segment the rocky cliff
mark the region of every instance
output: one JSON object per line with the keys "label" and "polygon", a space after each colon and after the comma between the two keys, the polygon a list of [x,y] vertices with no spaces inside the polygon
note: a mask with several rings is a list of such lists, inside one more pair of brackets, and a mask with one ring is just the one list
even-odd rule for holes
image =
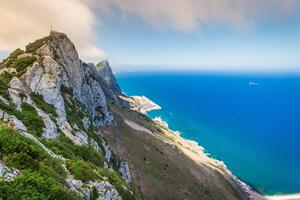
{"label": "rocky cliff", "polygon": [[229,172],[226,168],[216,161],[207,157],[203,152],[165,127],[141,114],[130,109],[130,98],[123,95],[106,60],[96,65],[82,62],[73,44],[65,34],[51,31],[50,35],[27,45],[25,50],[18,49],[0,63],[0,195],[5,199],[149,199],[250,199],[249,195]]}
{"label": "rocky cliff", "polygon": [[135,199],[135,197],[130,188],[131,177],[127,163],[116,157],[110,149],[98,128],[105,125],[114,125],[114,120],[111,111],[107,104],[106,98],[112,98],[117,102],[120,90],[114,82],[112,73],[103,67],[97,67],[92,64],[87,64],[81,61],[73,44],[65,34],[52,31],[50,35],[27,45],[25,51],[18,49],[0,63],[0,177],[1,187],[0,194],[6,199],[27,199],[31,198],[40,199]]}

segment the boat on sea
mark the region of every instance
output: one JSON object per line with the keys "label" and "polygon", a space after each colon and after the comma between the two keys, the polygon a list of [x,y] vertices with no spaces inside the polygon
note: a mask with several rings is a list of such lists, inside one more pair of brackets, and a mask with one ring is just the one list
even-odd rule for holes
{"label": "boat on sea", "polygon": [[249,82],[249,85],[252,85],[255,86],[260,84],[257,82]]}

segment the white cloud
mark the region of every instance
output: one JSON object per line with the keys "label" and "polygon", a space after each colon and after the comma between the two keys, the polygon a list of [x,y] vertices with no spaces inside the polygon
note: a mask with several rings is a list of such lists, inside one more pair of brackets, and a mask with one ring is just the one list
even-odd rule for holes
{"label": "white cloud", "polygon": [[178,31],[192,31],[201,25],[213,23],[214,24],[226,24],[235,28],[239,29],[251,26],[255,24],[255,22],[263,17],[277,18],[290,13],[296,6],[299,6],[299,1],[295,0],[89,0],[89,1],[93,7],[98,7],[99,9],[107,14],[116,14],[126,18],[126,16],[137,16],[149,24],[156,28],[166,28]]}
{"label": "white cloud", "polygon": [[84,59],[104,58],[104,52],[95,45],[94,31],[97,24],[95,15],[89,7],[78,0],[61,0],[57,1],[49,0],[0,0],[0,51],[5,51],[9,52],[18,47],[24,47],[27,43],[44,36],[48,35],[52,24],[53,29],[59,31],[66,33],[74,43],[79,52],[80,56]]}
{"label": "white cloud", "polygon": [[[206,24],[226,24],[235,28],[240,29],[253,25],[264,16],[272,19],[284,16],[299,8],[299,1],[295,0],[60,0],[56,1],[50,0],[0,0],[0,52],[9,52],[16,48],[23,47],[29,42],[49,34],[51,23],[54,30],[65,32],[75,44],[81,57],[85,60],[93,61],[105,57],[104,52],[96,46],[97,38],[95,34],[101,15],[112,15],[120,18],[135,17],[140,19],[154,28],[160,28],[186,32],[194,30]],[[95,15],[100,10],[100,15]]]}

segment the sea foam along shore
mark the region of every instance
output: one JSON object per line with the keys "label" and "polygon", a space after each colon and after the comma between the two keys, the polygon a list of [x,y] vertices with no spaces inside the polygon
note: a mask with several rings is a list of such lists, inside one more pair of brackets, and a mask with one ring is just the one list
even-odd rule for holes
{"label": "sea foam along shore", "polygon": [[[235,176],[232,173],[227,167],[224,163],[223,161],[220,161],[213,158],[209,158],[209,154],[205,153],[205,149],[201,146],[195,141],[183,138],[180,133],[179,131],[174,131],[170,129],[168,123],[164,121],[161,117],[156,117],[152,119],[152,120],[168,130],[169,132],[174,133],[181,142],[182,143],[186,143],[189,147],[189,149],[192,149],[197,152],[202,153],[208,158],[206,159],[212,159],[232,177],[241,188],[248,197],[248,198],[252,200],[256,199],[252,196],[253,192],[249,186],[245,183],[240,180]],[[161,109],[161,107],[146,97],[144,96],[130,96],[133,101],[132,103],[131,101],[132,107],[132,109],[147,115],[147,112],[149,112],[152,110]]]}
{"label": "sea foam along shore", "polygon": [[270,196],[266,196],[265,195],[266,199],[271,200],[300,200],[300,194],[288,194],[286,195],[278,195]]}
{"label": "sea foam along shore", "polygon": [[[190,148],[200,152],[202,152],[208,157],[209,157],[210,154],[204,152],[205,151],[204,147],[200,146],[199,143],[193,140],[190,140],[182,137],[180,132],[178,131],[174,131],[170,129],[168,124],[160,117],[156,117],[153,119],[151,119],[162,126],[166,128],[171,132],[175,134],[182,140],[189,144]],[[251,188],[245,183],[240,180],[235,176],[233,174],[228,168],[223,161],[218,160],[210,157],[212,159],[216,162],[217,162],[219,166],[223,168],[235,181],[241,188],[248,197],[248,198],[252,200],[256,200],[254,196],[253,197],[253,192]]]}
{"label": "sea foam along shore", "polygon": [[[282,195],[264,196],[262,195],[257,193],[251,189],[251,187],[247,185],[247,184],[240,180],[235,176],[233,174],[228,168],[223,161],[222,161],[212,158],[213,159],[225,170],[232,176],[238,185],[243,189],[246,194],[248,194],[249,198],[255,200],[300,200],[300,194],[292,194]],[[164,121],[161,117],[154,117],[152,120],[164,127],[168,129],[171,132],[178,135],[178,137],[182,138],[187,143],[194,149],[196,149],[203,152],[210,158],[210,154],[203,151],[205,151],[204,147],[200,146],[198,142],[192,140],[186,139],[180,136],[181,133],[178,131],[174,131],[170,129],[168,123]]]}
{"label": "sea foam along shore", "polygon": [[[258,200],[300,200],[300,194],[278,195],[268,196],[264,196],[253,191],[250,186],[240,180],[235,176],[233,174],[228,168],[223,161],[218,160],[214,158],[211,158],[209,153],[204,153],[205,149],[201,146],[195,141],[183,138],[180,132],[178,131],[174,131],[170,129],[168,123],[164,121],[161,117],[154,117],[152,120],[176,135],[179,140],[183,141],[187,144],[188,144],[190,148],[194,150],[202,153],[209,158],[213,159],[213,160],[219,164],[219,166],[223,168],[227,173],[231,175],[238,185],[242,188],[244,192],[248,195],[249,199]],[[146,97],[144,96],[131,96],[131,97],[134,102],[132,109],[147,115],[147,112],[158,109],[161,109],[161,107]],[[137,106],[138,104],[138,107],[134,107]]]}

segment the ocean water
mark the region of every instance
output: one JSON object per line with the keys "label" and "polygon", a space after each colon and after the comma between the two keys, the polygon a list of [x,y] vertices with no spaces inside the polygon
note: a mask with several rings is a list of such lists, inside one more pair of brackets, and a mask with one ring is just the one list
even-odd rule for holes
{"label": "ocean water", "polygon": [[300,76],[252,75],[231,75],[191,73],[148,73],[125,73],[117,74],[118,82],[124,92],[129,95],[144,95],[161,106],[162,110],[152,111],[148,114],[150,117],[161,116],[169,125],[171,129],[180,131],[183,137],[197,141],[212,157],[222,160],[235,175],[264,194],[293,193],[300,193]]}

